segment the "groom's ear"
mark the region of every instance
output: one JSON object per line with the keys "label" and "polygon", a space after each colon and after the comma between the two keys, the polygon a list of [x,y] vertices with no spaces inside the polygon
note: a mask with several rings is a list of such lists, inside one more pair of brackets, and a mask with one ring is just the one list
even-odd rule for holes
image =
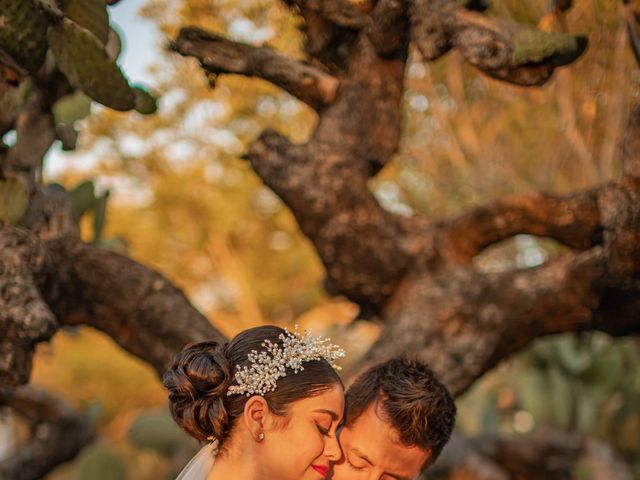
{"label": "groom's ear", "polygon": [[256,395],[250,398],[246,403],[244,408],[243,417],[244,422],[252,436],[259,441],[261,440],[259,435],[264,434],[265,421],[269,413],[269,408],[265,399],[262,396]]}

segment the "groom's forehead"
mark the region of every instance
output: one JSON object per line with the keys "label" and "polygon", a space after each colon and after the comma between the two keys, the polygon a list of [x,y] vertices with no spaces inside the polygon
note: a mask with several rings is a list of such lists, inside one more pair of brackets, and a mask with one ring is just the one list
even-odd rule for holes
{"label": "groom's forehead", "polygon": [[347,418],[347,422],[342,428],[348,430],[353,433],[355,438],[359,438],[362,436],[364,440],[371,438],[376,438],[379,444],[383,439],[385,443],[391,443],[401,445],[399,432],[394,428],[387,415],[382,412],[382,408],[379,402],[373,402],[361,412],[358,418],[352,419]]}
{"label": "groom's forehead", "polygon": [[387,419],[385,415],[380,415],[373,405],[369,405],[358,418],[343,427],[340,439],[345,452],[354,451],[365,456],[375,464],[380,463],[392,470],[419,472],[430,456],[430,452],[416,446],[407,446],[401,442],[399,433]]}

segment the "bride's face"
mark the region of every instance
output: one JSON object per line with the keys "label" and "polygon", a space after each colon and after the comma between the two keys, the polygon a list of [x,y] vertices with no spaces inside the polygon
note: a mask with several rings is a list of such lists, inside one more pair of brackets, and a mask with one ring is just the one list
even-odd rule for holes
{"label": "bride's face", "polygon": [[336,438],[336,429],[342,418],[344,407],[344,392],[341,386],[337,385],[316,396],[290,403],[286,418],[276,419],[272,428],[265,428],[265,438],[262,451],[266,477],[281,480],[323,480],[329,469],[329,462],[338,460],[341,456],[340,446]]}

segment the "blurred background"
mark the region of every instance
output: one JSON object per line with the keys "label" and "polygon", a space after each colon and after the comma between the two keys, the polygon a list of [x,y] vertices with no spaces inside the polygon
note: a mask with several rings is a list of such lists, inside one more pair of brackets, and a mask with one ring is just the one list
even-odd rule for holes
{"label": "blurred background", "polygon": [[[83,219],[83,236],[126,252],[138,261],[163,273],[227,336],[257,324],[299,325],[336,337],[336,326],[353,322],[359,308],[340,297],[328,297],[322,287],[322,265],[286,207],[259,179],[240,156],[267,125],[302,143],[315,125],[315,113],[294,98],[261,80],[223,75],[212,90],[196,62],[168,52],[165,46],[182,25],[197,25],[249,44],[268,43],[286,54],[301,58],[303,40],[296,17],[277,0],[124,0],[110,9],[111,19],[124,41],[120,63],[128,78],[151,88],[160,97],[158,114],[119,113],[95,104],[82,122],[79,148],[71,154],[52,148],[46,162],[46,179],[71,190],[90,180],[107,203],[104,220],[89,212]],[[589,50],[572,66],[558,71],[544,88],[523,89],[482,77],[454,53],[434,63],[424,65],[416,54],[408,66],[403,143],[396,159],[369,184],[384,207],[401,215],[424,214],[431,218],[445,217],[505,195],[536,190],[568,192],[616,177],[619,170],[618,147],[628,113],[640,95],[640,73],[628,46],[619,1],[578,1],[567,17],[569,32],[589,35]],[[458,430],[465,434],[530,432],[543,424],[576,431],[610,442],[633,466],[640,479],[640,342],[631,338],[615,340],[598,333],[544,339],[483,377],[459,402]],[[50,344],[39,346],[32,380],[90,415],[100,431],[98,440],[48,476],[47,480],[172,479],[198,447],[175,427],[166,409],[166,394],[152,369],[118,348],[110,338],[93,330],[81,328],[59,332]],[[490,248],[475,260],[486,271],[534,267],[563,251],[554,241],[524,235]],[[539,23],[545,16],[549,1],[493,0],[488,14]],[[353,362],[375,339],[379,328],[372,322],[359,321],[339,338]],[[0,458],[20,441],[21,424],[0,410]],[[576,465],[575,478],[590,479],[589,465]]]}

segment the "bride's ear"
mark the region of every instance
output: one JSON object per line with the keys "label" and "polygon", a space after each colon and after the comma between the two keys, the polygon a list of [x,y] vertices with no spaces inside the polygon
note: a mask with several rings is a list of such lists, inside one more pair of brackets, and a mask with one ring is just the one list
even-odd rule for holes
{"label": "bride's ear", "polygon": [[256,395],[248,400],[244,406],[243,419],[250,433],[256,441],[261,442],[264,438],[265,434],[264,432],[266,423],[270,414],[270,410],[266,401],[262,396]]}

